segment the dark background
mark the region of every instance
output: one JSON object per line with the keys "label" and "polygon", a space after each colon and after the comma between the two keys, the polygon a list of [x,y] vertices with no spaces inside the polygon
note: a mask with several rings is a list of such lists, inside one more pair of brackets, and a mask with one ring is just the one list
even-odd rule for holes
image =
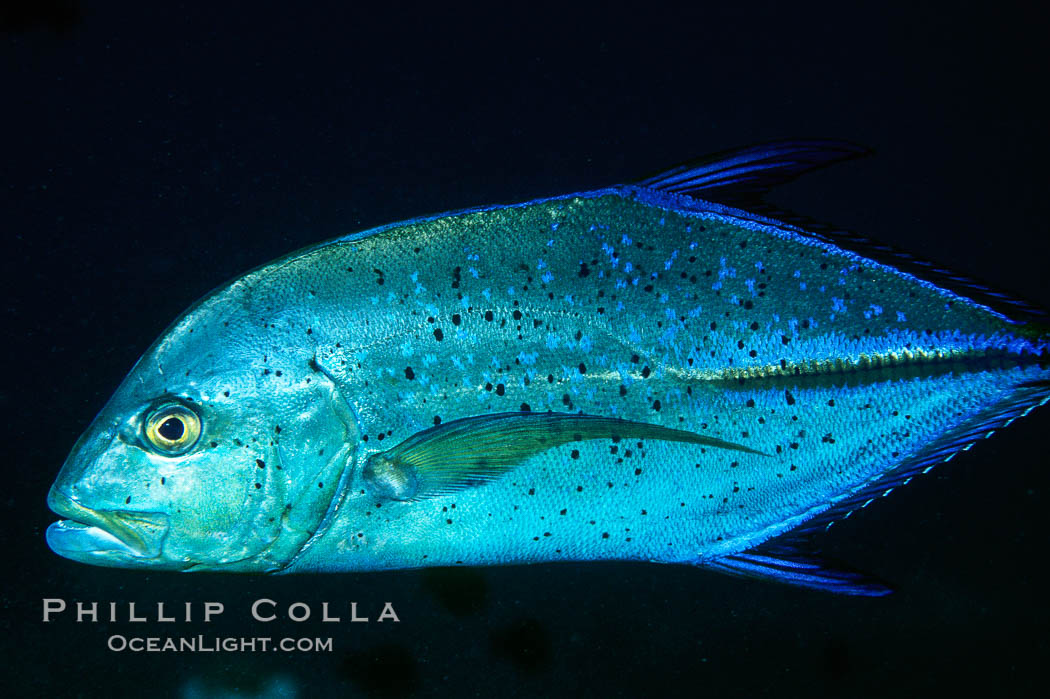
{"label": "dark background", "polygon": [[[74,441],[138,357],[173,318],[204,292],[255,265],[312,242],[407,217],[479,204],[520,201],[628,181],[707,152],[783,137],[841,137],[872,146],[877,155],[809,176],[774,193],[776,203],[892,243],[1050,307],[1047,230],[1048,82],[1044,23],[1020,5],[978,10],[962,5],[857,9],[851,4],[706,3],[667,11],[645,2],[625,11],[491,5],[460,13],[438,2],[423,10],[357,12],[340,3],[305,9],[285,2],[220,6],[85,2],[18,2],[2,10],[0,193],[5,354],[0,395],[5,430],[2,612],[0,618],[6,696],[172,696],[192,684],[253,695],[278,674],[302,696],[344,694],[480,696],[698,694],[877,696],[974,690],[1010,694],[1043,688],[1050,648],[1045,569],[1049,412],[1046,408],[830,531],[823,541],[829,552],[895,583],[899,593],[879,600],[841,598],[672,566],[593,564],[282,578],[155,574],[91,568],[57,558],[44,545],[47,489]],[[332,654],[116,654],[104,649],[110,633],[334,636]],[[165,625],[40,623],[42,597],[84,601],[223,601],[228,609],[219,623]],[[260,596],[287,603],[356,600],[366,611],[392,600],[401,624],[249,624],[248,605]]]}

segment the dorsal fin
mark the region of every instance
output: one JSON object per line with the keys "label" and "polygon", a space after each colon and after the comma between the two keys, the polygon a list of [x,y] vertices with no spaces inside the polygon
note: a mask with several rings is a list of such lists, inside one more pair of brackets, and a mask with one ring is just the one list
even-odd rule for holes
{"label": "dorsal fin", "polygon": [[797,140],[772,142],[714,154],[685,164],[637,182],[638,185],[659,191],[710,199],[728,204],[739,204],[756,201],[771,188],[790,181],[806,173],[835,163],[860,157],[872,153],[869,149],[845,141],[833,140]]}
{"label": "dorsal fin", "polygon": [[778,141],[722,152],[689,162],[635,183],[656,191],[689,196],[739,208],[749,213],[787,224],[815,238],[912,275],[985,306],[1015,322],[1033,324],[1029,329],[1032,334],[1043,334],[1050,321],[1050,314],[1045,309],[1010,294],[994,290],[981,281],[951,271],[890,246],[841,228],[769,204],[762,198],[772,187],[789,182],[806,173],[837,163],[869,155],[873,150],[845,141],[817,139]]}
{"label": "dorsal fin", "polygon": [[[762,201],[756,201],[746,204],[748,212],[791,225],[816,238],[863,257],[888,265],[988,307],[1015,322],[1047,324],[1050,320],[1050,314],[1044,309],[1035,304],[1004,292],[995,290],[979,280],[954,272],[929,261],[918,258],[906,251],[859,234]],[[1036,335],[1043,331],[1036,328]]]}
{"label": "dorsal fin", "polygon": [[[842,229],[835,229],[826,233],[816,232],[818,236],[839,247],[862,256],[894,267],[987,307],[1016,322],[1046,324],[1050,318],[1046,310],[1037,305],[1005,292],[995,290],[979,280],[946,269],[932,262],[918,258],[900,249]],[[810,224],[800,226],[807,232],[816,227]],[[1043,334],[1043,329],[1033,328],[1033,335]]]}

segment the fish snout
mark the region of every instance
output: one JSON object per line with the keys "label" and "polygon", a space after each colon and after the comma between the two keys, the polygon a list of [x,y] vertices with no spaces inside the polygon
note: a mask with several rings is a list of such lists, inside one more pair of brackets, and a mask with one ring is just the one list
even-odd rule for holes
{"label": "fish snout", "polygon": [[48,496],[48,508],[65,519],[51,524],[47,531],[47,543],[56,553],[77,560],[83,560],[89,556],[121,554],[125,556],[143,559],[159,558],[169,527],[168,515],[162,513],[125,510],[96,510],[85,506],[56,486],[52,486]]}

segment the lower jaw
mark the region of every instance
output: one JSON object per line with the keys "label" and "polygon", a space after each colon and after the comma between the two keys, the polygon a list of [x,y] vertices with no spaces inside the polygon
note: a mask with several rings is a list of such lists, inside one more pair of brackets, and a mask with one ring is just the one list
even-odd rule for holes
{"label": "lower jaw", "polygon": [[71,520],[61,520],[50,525],[46,532],[46,540],[52,551],[61,556],[76,561],[96,565],[115,567],[157,567],[158,558],[144,555],[103,529]]}

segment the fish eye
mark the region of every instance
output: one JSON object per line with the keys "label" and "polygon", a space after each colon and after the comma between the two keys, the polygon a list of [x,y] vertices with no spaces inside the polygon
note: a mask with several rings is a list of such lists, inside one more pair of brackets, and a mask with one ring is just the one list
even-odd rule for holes
{"label": "fish eye", "polygon": [[154,450],[166,456],[176,456],[186,453],[196,444],[201,432],[201,420],[195,412],[182,404],[173,404],[169,403],[152,409],[146,417],[143,428],[145,439]]}

